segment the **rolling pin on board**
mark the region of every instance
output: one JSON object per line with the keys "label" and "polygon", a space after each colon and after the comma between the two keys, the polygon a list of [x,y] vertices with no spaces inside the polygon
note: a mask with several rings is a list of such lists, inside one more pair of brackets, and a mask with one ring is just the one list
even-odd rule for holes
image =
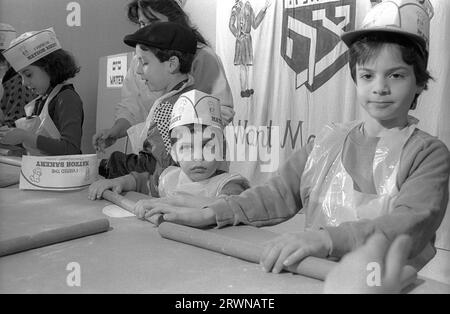
{"label": "rolling pin on board", "polygon": [[22,163],[22,159],[21,157],[13,156],[1,156],[0,154],[0,163],[2,163],[18,167],[21,167]]}
{"label": "rolling pin on board", "polygon": [[[259,263],[263,248],[253,243],[206,231],[182,225],[162,221],[158,228],[158,231],[162,237],[206,249],[216,252],[235,257],[254,263]],[[311,257],[307,257],[300,262],[285,268],[288,271],[323,281],[331,270],[337,263],[326,259]],[[135,202],[111,191],[105,190],[102,196],[104,198],[128,211],[133,212]],[[413,268],[408,266],[404,268],[402,276],[402,289],[416,281],[417,271]]]}
{"label": "rolling pin on board", "polygon": [[[162,222],[159,227],[158,230],[162,237],[192,245],[235,257],[255,263],[259,263],[263,248],[250,242],[235,239],[206,231],[168,222]],[[300,262],[291,266],[285,268],[285,270],[305,276],[324,281],[329,273],[338,263],[325,259],[313,257],[307,257]],[[401,287],[403,289],[414,283],[417,277],[417,273],[415,269],[409,265],[404,267],[401,277]]]}
{"label": "rolling pin on board", "polygon": [[102,218],[71,225],[49,230],[45,230],[33,235],[26,235],[0,241],[0,256],[8,255],[23,251],[41,247],[90,235],[107,231],[109,228],[109,220]]}
{"label": "rolling pin on board", "polygon": [[[189,227],[168,222],[164,222],[159,226],[158,230],[162,237],[174,240],[210,250],[242,259],[254,263],[259,263],[263,248],[250,242],[240,240],[194,228]],[[321,280],[325,280],[326,276],[337,263],[329,260],[313,257],[307,257],[299,263],[286,268],[288,271],[309,277]]]}
{"label": "rolling pin on board", "polygon": [[136,203],[136,202],[126,198],[119,194],[111,191],[112,190],[105,190],[102,195],[103,198],[124,209],[134,214],[134,207]]}

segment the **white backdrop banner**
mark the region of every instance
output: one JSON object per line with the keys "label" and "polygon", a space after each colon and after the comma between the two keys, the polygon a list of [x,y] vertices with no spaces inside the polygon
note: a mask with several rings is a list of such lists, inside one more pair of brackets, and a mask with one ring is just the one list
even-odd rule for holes
{"label": "white backdrop banner", "polygon": [[[217,27],[216,50],[222,61],[233,92],[236,114],[233,124],[235,128],[235,140],[238,144],[259,145],[258,152],[263,155],[263,149],[269,149],[270,154],[265,154],[267,160],[243,161],[241,157],[231,164],[231,169],[239,172],[249,178],[252,183],[262,182],[273,174],[267,170],[275,171],[294,151],[304,145],[310,135],[314,135],[329,121],[347,121],[357,118],[359,109],[355,104],[355,90],[347,65],[347,48],[340,40],[340,34],[345,31],[355,29],[361,22],[371,5],[370,0],[317,0],[313,1],[277,0],[266,1],[262,0],[223,0],[217,2]],[[279,162],[271,159],[271,167],[261,168],[267,162],[269,157],[275,159],[278,154]]]}
{"label": "white backdrop banner", "polygon": [[[356,102],[356,92],[348,67],[348,50],[339,37],[342,32],[358,28],[371,6],[371,0],[217,0],[216,50],[222,61],[233,93],[236,114],[232,127],[227,133],[228,144],[236,145],[230,149],[231,170],[239,172],[250,180],[252,184],[263,182],[274,173],[293,152],[303,146],[311,135],[317,134],[324,125],[331,122],[344,122],[360,118],[362,114],[360,107]],[[411,113],[421,121],[419,127],[450,144],[450,125],[446,121],[450,118],[449,93],[449,58],[446,54],[449,50],[449,14],[450,0],[432,0],[436,13],[431,24],[430,72],[437,80],[430,83],[430,89],[419,98],[418,110]],[[241,148],[246,145],[246,152]]]}

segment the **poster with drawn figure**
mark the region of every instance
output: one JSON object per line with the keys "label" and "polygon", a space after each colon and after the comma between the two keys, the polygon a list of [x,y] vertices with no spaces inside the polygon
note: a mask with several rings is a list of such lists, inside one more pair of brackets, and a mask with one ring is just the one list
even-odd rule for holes
{"label": "poster with drawn figure", "polygon": [[119,55],[109,56],[107,60],[107,67],[106,84],[107,88],[121,88],[124,80],[127,73],[127,55],[125,54]]}
{"label": "poster with drawn figure", "polygon": [[[357,28],[372,5],[370,0],[272,0],[260,22],[255,19],[266,7],[266,0],[224,0],[217,2],[216,51],[222,61],[233,94],[234,108],[236,112],[232,125],[235,129],[234,143],[246,146],[245,160],[231,163],[231,170],[239,172],[250,180],[252,184],[262,183],[277,172],[266,172],[277,167],[262,168],[270,159],[279,158],[273,165],[281,166],[294,152],[304,146],[310,136],[317,135],[326,123],[349,121],[359,117],[361,113],[355,100],[356,90],[348,69],[348,49],[340,40],[340,33]],[[251,97],[241,97],[241,92],[247,89],[255,91]],[[237,67],[247,65],[249,72],[237,71]],[[238,30],[242,31],[241,42],[237,38]],[[254,18],[256,29],[251,26],[252,14]],[[247,74],[248,87],[242,86]],[[251,151],[256,152],[256,159],[251,156]],[[243,158],[235,156],[234,162]],[[223,12],[231,12],[225,16]]]}
{"label": "poster with drawn figure", "polygon": [[235,0],[235,3],[232,8],[229,23],[229,28],[234,37],[236,38],[235,43],[234,65],[239,67],[241,88],[240,95],[243,98],[251,97],[254,93],[254,89],[252,89],[249,80],[249,73],[250,69],[253,65],[253,53],[252,38],[251,34],[252,30],[256,30],[262,22],[271,3],[269,0],[267,0],[263,8],[256,15],[251,4],[248,0],[244,2],[241,0]]}

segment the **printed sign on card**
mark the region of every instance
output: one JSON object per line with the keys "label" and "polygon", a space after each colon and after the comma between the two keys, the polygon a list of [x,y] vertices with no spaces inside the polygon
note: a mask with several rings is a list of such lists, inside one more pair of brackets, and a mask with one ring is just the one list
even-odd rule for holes
{"label": "printed sign on card", "polygon": [[88,155],[47,156],[30,156],[24,155],[22,158],[22,163],[20,177],[19,189],[32,190],[52,190],[57,191],[81,189],[87,187],[96,180],[98,175],[97,154],[90,154]]}
{"label": "printed sign on card", "polygon": [[117,55],[108,57],[107,62],[107,70],[106,81],[107,79],[106,86],[109,88],[121,88],[127,73],[127,54]]}

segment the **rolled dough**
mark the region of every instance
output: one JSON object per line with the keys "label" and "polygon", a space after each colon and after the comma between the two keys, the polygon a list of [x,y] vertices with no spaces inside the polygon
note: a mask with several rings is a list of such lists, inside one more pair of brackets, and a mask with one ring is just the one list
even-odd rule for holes
{"label": "rolled dough", "polygon": [[116,205],[108,205],[104,207],[102,211],[106,216],[114,218],[122,218],[135,216],[135,215],[131,213]]}

